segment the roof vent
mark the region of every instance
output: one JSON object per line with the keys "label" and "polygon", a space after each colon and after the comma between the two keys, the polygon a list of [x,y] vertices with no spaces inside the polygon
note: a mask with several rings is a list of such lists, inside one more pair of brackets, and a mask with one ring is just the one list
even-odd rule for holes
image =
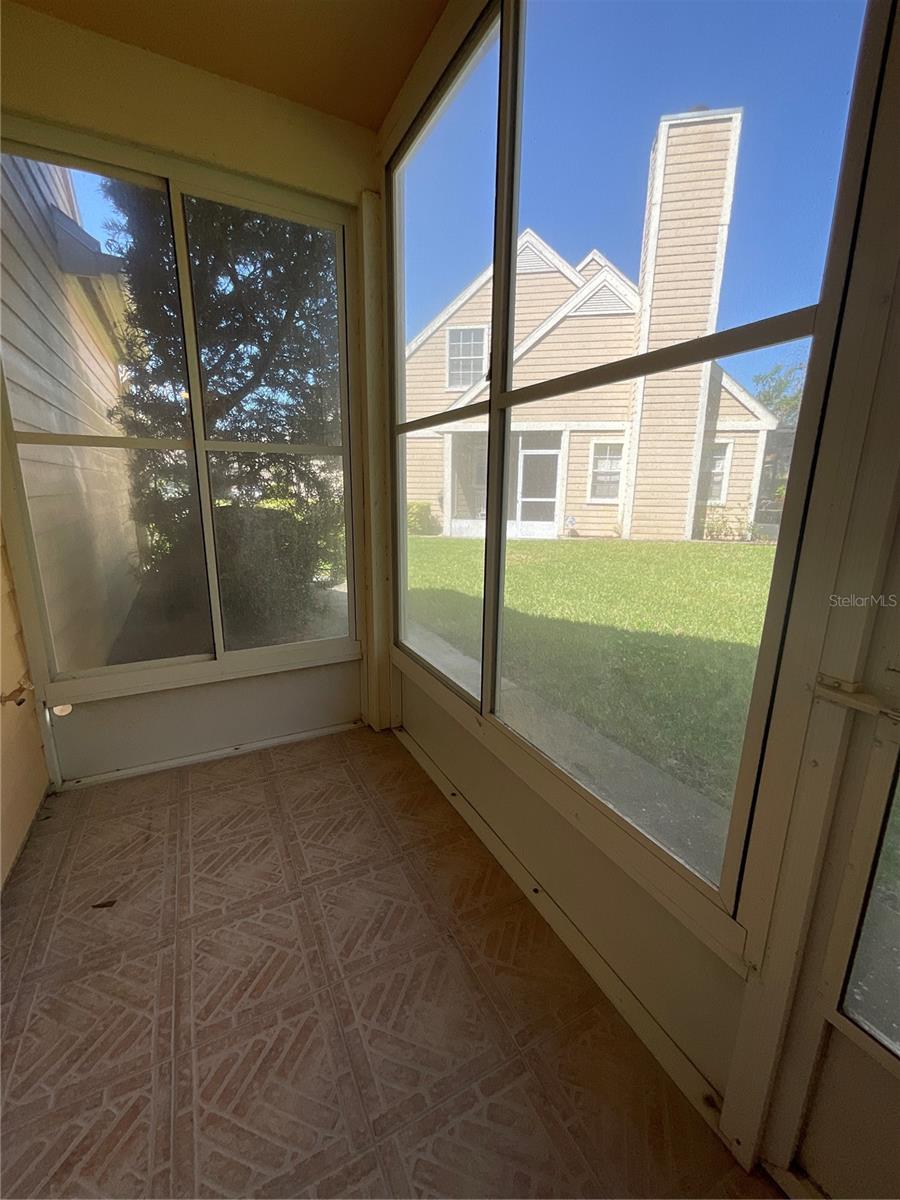
{"label": "roof vent", "polygon": [[627,314],[634,311],[630,305],[624,300],[608,285],[603,284],[592,294],[588,297],[573,311],[572,315],[579,316],[587,316],[621,314]]}
{"label": "roof vent", "polygon": [[546,261],[532,246],[525,245],[517,254],[517,274],[540,273],[547,273],[554,270],[553,266]]}

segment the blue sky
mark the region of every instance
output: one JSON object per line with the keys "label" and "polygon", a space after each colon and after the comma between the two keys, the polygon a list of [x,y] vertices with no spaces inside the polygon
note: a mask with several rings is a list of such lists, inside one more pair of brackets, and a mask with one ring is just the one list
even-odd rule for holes
{"label": "blue sky", "polygon": [[82,227],[100,242],[105,250],[108,236],[104,226],[115,214],[114,208],[100,191],[101,177],[85,171],[71,170],[72,181],[79,207]]}
{"label": "blue sky", "polygon": [[[527,15],[519,229],[530,226],[574,265],[595,246],[635,280],[638,276],[650,149],[660,116],[696,107],[743,107],[743,126],[719,315],[720,329],[816,302],[821,279],[864,6],[863,0],[529,0]],[[492,45],[411,155],[405,170],[406,332],[411,337],[491,261],[498,54]],[[797,352],[775,350],[741,357],[743,383],[775,361],[797,359]]]}

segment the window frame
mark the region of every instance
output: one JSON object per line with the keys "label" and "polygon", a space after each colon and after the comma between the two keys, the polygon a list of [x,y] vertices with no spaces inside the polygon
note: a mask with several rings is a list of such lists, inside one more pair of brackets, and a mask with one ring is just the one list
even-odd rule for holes
{"label": "window frame", "polygon": [[[725,445],[725,452],[720,493],[718,499],[707,498],[707,505],[714,507],[724,507],[728,502],[728,493],[734,445],[734,438],[717,438],[713,444],[713,453],[718,445]],[[713,477],[713,460],[711,456],[710,465],[710,482]]]}
{"label": "window frame", "polygon": [[[360,432],[357,417],[361,403],[355,341],[347,333],[356,324],[356,302],[347,264],[356,261],[355,212],[342,204],[224,170],[192,164],[164,154],[26,118],[9,116],[4,119],[3,153],[128,180],[166,191],[170,207],[189,389],[192,436],[177,445],[194,455],[198,474],[200,511],[215,644],[211,653],[64,672],[57,670],[16,445],[27,443],[77,443],[152,449],[164,438],[88,437],[15,432],[3,376],[3,476],[9,483],[3,521],[9,530],[11,564],[22,603],[22,620],[37,697],[49,706],[110,698],[361,659],[360,627],[364,589],[354,569],[361,527]],[[335,234],[341,368],[342,440],[340,446],[301,446],[296,444],[232,442],[205,437],[199,363],[182,199],[185,194],[327,229]],[[208,474],[205,469],[209,452],[210,451],[311,453],[340,457],[344,481],[344,514],[348,580],[348,636],[227,651],[222,632]]]}
{"label": "window frame", "polygon": [[[467,392],[476,384],[481,382],[485,377],[490,354],[490,325],[477,324],[475,325],[448,325],[446,329],[446,354],[445,358],[446,372],[446,390],[454,393],[463,394]],[[465,385],[451,383],[452,334],[458,332],[474,332],[481,331],[482,338],[481,372],[476,379]],[[474,356],[469,356],[465,361],[474,361]]]}
{"label": "window frame", "polygon": [[[595,437],[589,441],[586,503],[593,505],[619,507],[621,503],[626,466],[625,449],[625,439],[624,434],[620,439]],[[594,478],[594,459],[596,448],[602,445],[619,445],[621,452],[616,497],[594,497],[592,494]]]}
{"label": "window frame", "polygon": [[[789,615],[789,602],[800,557],[805,514],[847,279],[885,44],[885,23],[880,0],[871,0],[858,57],[826,259],[817,303],[652,351],[519,388],[512,386],[512,335],[525,0],[494,0],[481,14],[404,133],[391,139],[384,153],[389,301],[402,294],[394,174],[500,16],[500,77],[492,284],[491,350],[487,400],[471,404],[459,417],[489,417],[488,477],[481,696],[478,702],[402,643],[396,618],[402,597],[394,593],[395,627],[392,662],[602,849],[658,896],[662,902],[743,975],[746,969],[743,947],[748,931],[737,917],[766,903],[755,885],[745,900],[741,886],[773,702]],[[710,884],[497,718],[495,700],[504,545],[505,447],[510,408],[537,400],[544,400],[805,338],[812,338],[804,396],[755,674],[720,881]],[[398,421],[398,400],[403,394],[398,372],[402,360],[394,302],[387,309],[390,394],[395,496],[397,438],[403,433],[459,419],[453,409],[413,421]],[[394,580],[401,587],[399,515],[395,504]]]}

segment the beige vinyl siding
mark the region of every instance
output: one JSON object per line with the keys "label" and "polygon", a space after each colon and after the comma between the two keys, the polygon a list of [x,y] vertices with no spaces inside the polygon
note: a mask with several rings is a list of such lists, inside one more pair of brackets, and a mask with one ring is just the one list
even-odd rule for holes
{"label": "beige vinyl siding", "polygon": [[[449,409],[464,394],[459,390],[450,390],[447,385],[448,345],[448,329],[458,327],[489,327],[491,319],[491,284],[489,279],[442,325],[406,359],[405,384],[406,420],[413,420]],[[490,343],[490,336],[488,332],[488,348]]]}
{"label": "beige vinyl siding", "polygon": [[[565,495],[564,532],[566,536],[595,537],[608,537],[619,536],[621,532],[621,520],[620,503],[589,503],[587,499],[590,470],[590,446],[595,439],[607,441],[622,441],[625,435],[616,432],[572,431],[569,435],[569,447]],[[575,518],[575,526],[571,528],[565,524],[566,518]],[[624,462],[623,469],[622,491],[624,491]]]}
{"label": "beige vinyl siding", "polygon": [[595,276],[601,268],[601,264],[591,259],[584,267],[580,269],[580,273],[585,280],[589,280]]}
{"label": "beige vinyl siding", "polygon": [[719,235],[727,196],[729,159],[734,133],[734,120],[730,119],[670,125],[667,137],[651,303],[649,350],[710,332],[710,318],[714,292]]}
{"label": "beige vinyl siding", "polygon": [[[654,152],[649,192],[652,197],[662,170],[657,236],[652,248],[648,241],[642,269],[642,302],[649,305],[646,348],[650,350],[708,333],[714,316],[719,239],[725,235],[729,164],[736,128],[736,117],[703,119],[701,113],[696,121],[668,124],[664,153],[659,142]],[[684,538],[691,495],[691,474],[706,373],[701,365],[648,377],[643,386],[643,402],[638,444],[631,536],[647,538]]]}
{"label": "beige vinyl siding", "polygon": [[406,436],[406,493],[407,503],[426,501],[430,503],[433,517],[443,524],[444,510],[444,434],[420,434]]}
{"label": "beige vinyl siding", "polygon": [[[514,344],[518,345],[576,291],[575,285],[556,269],[545,272],[517,274],[515,282],[515,311]],[[515,382],[519,385],[517,376]]]}
{"label": "beige vinyl siding", "polygon": [[721,392],[718,417],[719,423],[726,421],[749,421],[757,422],[758,418],[745,407],[738,398],[729,391],[727,386],[723,385]]}
{"label": "beige vinyl siding", "polygon": [[[33,694],[29,692],[24,705],[4,704],[0,710],[3,768],[0,777],[0,881],[5,880],[20,850],[48,784],[48,776],[44,758]],[[0,686],[4,693],[12,693],[28,670],[18,608],[4,543],[0,548],[0,631],[2,635],[2,653],[0,657]]]}
{"label": "beige vinyl siding", "polygon": [[[54,205],[77,220],[77,210],[65,170],[55,166],[4,156],[3,221],[2,355],[12,411],[17,428],[28,431],[108,435],[121,432],[107,416],[119,392],[115,346],[95,315],[81,280],[64,273],[58,264],[49,206]],[[21,449],[32,526],[46,600],[52,619],[56,654],[61,669],[104,665],[137,593],[138,540],[129,512],[127,451],[30,446]]]}
{"label": "beige vinyl siding", "polygon": [[[521,386],[628,356],[634,352],[637,317],[628,315],[568,316],[530,350],[520,363],[521,375],[516,382]],[[633,382],[628,381],[519,406],[514,411],[513,421],[516,427],[525,426],[530,422],[628,421],[631,416],[634,387]]]}
{"label": "beige vinyl siding", "polygon": [[747,536],[751,515],[749,509],[751,498],[759,435],[758,431],[737,433],[726,431],[716,433],[715,442],[732,442],[731,462],[725,503],[720,505],[710,505],[708,511],[729,522],[735,536]]}

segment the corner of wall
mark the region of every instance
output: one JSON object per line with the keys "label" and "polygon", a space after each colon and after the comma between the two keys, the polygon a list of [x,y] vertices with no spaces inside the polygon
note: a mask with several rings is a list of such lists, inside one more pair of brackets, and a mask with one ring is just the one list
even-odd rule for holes
{"label": "corner of wall", "polygon": [[[0,777],[0,880],[4,882],[24,843],[36,812],[46,792],[49,781],[33,697],[29,695],[24,705],[4,704],[0,710],[0,739],[2,743],[3,768]],[[0,588],[2,647],[2,665],[0,679],[3,693],[11,692],[28,672],[15,593],[4,544],[0,553]]]}

